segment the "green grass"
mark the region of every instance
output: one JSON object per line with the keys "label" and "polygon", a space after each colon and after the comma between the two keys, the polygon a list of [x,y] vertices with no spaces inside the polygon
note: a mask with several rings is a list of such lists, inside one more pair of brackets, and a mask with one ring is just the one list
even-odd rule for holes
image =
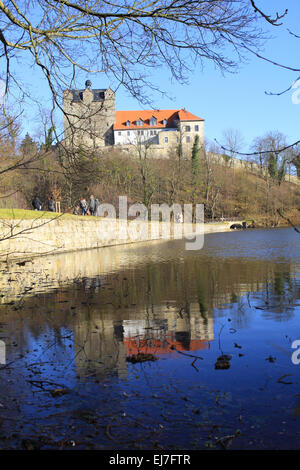
{"label": "green grass", "polygon": [[[69,219],[79,220],[77,219],[88,221],[95,220],[99,219],[94,217],[90,216],[75,215],[67,213],[63,214],[53,212],[43,211],[39,211],[19,209],[4,208],[0,208],[0,219],[30,220],[39,219],[53,219],[58,218],[71,220]],[[220,222],[214,223],[214,225],[218,224],[222,225],[227,223],[227,221],[223,221],[225,222]]]}
{"label": "green grass", "polygon": [[45,219],[50,219],[59,217],[61,219],[73,219],[95,220],[95,217],[85,216],[78,216],[71,214],[61,214],[53,212],[43,211],[44,210],[39,211],[19,209],[2,208],[0,211],[0,219],[15,219],[20,220],[20,219],[24,220]]}

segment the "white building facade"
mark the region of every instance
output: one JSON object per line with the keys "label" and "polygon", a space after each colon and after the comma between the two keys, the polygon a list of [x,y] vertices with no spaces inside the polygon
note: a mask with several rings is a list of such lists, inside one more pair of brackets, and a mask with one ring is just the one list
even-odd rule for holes
{"label": "white building facade", "polygon": [[166,149],[180,143],[185,146],[189,147],[193,145],[196,135],[198,135],[200,146],[204,144],[204,119],[198,117],[190,113],[184,109],[178,110],[161,110],[131,111],[116,111],[116,121],[113,127],[115,145],[126,146],[141,144],[149,144],[153,147],[158,146]]}

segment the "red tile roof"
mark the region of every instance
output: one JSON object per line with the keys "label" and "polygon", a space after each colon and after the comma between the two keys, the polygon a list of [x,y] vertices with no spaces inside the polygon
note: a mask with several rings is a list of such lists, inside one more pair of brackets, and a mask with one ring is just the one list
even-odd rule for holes
{"label": "red tile roof", "polygon": [[193,120],[200,121],[204,121],[204,119],[198,117],[192,114],[184,109],[180,109],[178,112],[179,120],[182,121],[195,121]]}
{"label": "red tile roof", "polygon": [[128,355],[143,353],[162,354],[171,353],[171,346],[175,347],[178,351],[192,351],[208,349],[208,341],[204,340],[190,340],[188,348],[181,343],[182,342],[169,339],[166,341],[155,339],[139,339],[138,343],[136,339],[128,338],[124,338],[124,342],[126,349],[127,356]]}
{"label": "red tile roof", "polygon": [[[181,121],[203,121],[205,120],[194,115],[183,109],[179,110],[146,110],[124,111],[116,111],[116,121],[114,125],[114,130],[136,129],[155,128],[161,128],[170,127],[175,119],[179,119]],[[150,125],[150,121],[151,117],[157,118],[157,126]],[[144,126],[137,126],[136,121],[141,118],[144,122]],[[166,125],[162,124],[164,119],[167,121]],[[128,127],[125,123],[129,120],[130,124]]]}

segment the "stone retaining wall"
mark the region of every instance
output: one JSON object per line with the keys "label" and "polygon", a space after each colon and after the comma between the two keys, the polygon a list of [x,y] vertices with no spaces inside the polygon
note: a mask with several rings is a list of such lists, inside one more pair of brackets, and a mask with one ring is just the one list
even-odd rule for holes
{"label": "stone retaining wall", "polygon": [[[72,251],[81,250],[153,240],[163,240],[170,227],[165,222],[140,222],[134,226],[134,221],[121,221],[109,219],[87,217],[86,219],[78,218],[69,219],[60,217],[55,219],[15,220],[0,219],[0,260],[7,257],[14,258],[25,258],[37,255],[42,255]],[[223,223],[199,224],[197,230],[197,234],[229,231],[232,223],[228,221]],[[183,233],[183,224],[171,224],[171,236],[167,239],[182,238],[188,234],[194,233],[195,227],[190,224]]]}

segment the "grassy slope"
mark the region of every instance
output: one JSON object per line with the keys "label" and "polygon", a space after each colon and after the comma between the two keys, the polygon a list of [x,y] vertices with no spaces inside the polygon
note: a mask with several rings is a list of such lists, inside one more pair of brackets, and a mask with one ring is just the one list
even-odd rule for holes
{"label": "grassy slope", "polygon": [[85,216],[77,216],[70,214],[61,214],[52,212],[44,211],[39,211],[19,209],[11,209],[5,208],[0,210],[0,219],[15,219],[19,220],[48,219],[57,218],[70,219],[79,220],[77,219],[91,220],[95,220],[94,218]]}
{"label": "grassy slope", "polygon": [[[58,218],[60,219],[77,220],[94,221],[98,219],[94,217],[88,216],[84,216],[69,214],[70,213],[62,214],[44,211],[36,211],[32,210],[16,209],[0,208],[0,219],[21,220],[49,219],[54,219]],[[226,222],[216,222],[213,224],[220,224],[218,225],[226,224]]]}

